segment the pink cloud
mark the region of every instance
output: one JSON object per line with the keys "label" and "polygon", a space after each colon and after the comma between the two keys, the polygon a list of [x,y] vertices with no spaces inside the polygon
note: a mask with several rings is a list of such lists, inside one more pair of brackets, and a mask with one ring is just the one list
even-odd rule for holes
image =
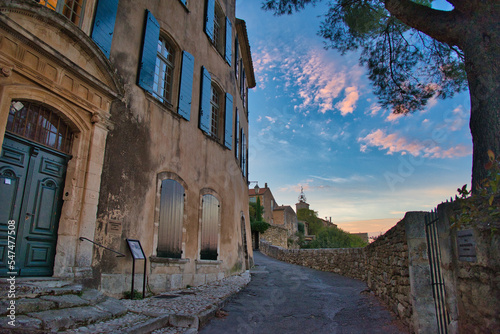
{"label": "pink cloud", "polygon": [[386,134],[382,129],[377,129],[366,136],[358,138],[358,140],[361,144],[360,151],[365,153],[369,147],[377,147],[381,150],[387,150],[387,154],[391,155],[398,152],[403,155],[408,154],[415,156],[421,156],[431,158],[454,158],[466,156],[471,154],[471,148],[463,145],[459,145],[446,149],[437,145],[437,143],[431,140],[423,142],[418,140],[410,140],[396,133]]}
{"label": "pink cloud", "polygon": [[346,97],[340,102],[336,104],[336,107],[341,111],[341,115],[344,116],[350,113],[353,113],[356,103],[359,97],[359,95],[358,91],[356,87],[352,86],[353,87],[348,87],[345,89]]}

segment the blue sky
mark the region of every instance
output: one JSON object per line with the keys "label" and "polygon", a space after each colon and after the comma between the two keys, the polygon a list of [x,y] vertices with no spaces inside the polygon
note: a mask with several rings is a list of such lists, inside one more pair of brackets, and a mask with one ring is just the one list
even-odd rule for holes
{"label": "blue sky", "polygon": [[402,218],[407,211],[429,211],[438,204],[456,194],[457,188],[470,183],[472,142],[468,125],[470,105],[468,93],[457,95],[452,99],[431,101],[424,111],[405,116],[396,116],[378,105],[364,68],[358,65],[358,58],[356,54],[339,55],[336,51],[323,49],[324,42],[317,34],[320,22],[318,16],[325,12],[324,5],[309,8],[291,16],[276,17],[260,9],[260,0],[237,0],[236,15],[246,21],[250,41],[257,85],[249,94],[250,141],[249,146],[249,181],[258,181],[261,188],[267,183],[279,205],[290,205],[294,208],[302,185],[308,202],[320,217],[330,217],[341,228],[350,232],[384,232]]}

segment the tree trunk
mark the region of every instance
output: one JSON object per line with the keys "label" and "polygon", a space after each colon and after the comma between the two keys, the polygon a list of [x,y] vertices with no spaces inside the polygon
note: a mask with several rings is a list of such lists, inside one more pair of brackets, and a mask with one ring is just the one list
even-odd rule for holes
{"label": "tree trunk", "polygon": [[498,5],[492,5],[492,8],[487,8],[482,11],[476,11],[471,17],[471,23],[461,46],[465,56],[465,63],[469,86],[471,106],[470,128],[473,140],[472,191],[488,176],[484,165],[489,161],[487,151],[492,150],[496,157],[500,156],[500,31],[499,27],[500,9]]}

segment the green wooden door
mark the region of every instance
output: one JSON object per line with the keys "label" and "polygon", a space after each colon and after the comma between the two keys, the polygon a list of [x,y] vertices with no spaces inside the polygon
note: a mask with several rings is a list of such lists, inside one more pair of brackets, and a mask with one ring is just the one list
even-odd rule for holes
{"label": "green wooden door", "polygon": [[[15,272],[21,276],[52,276],[57,237],[58,226],[61,209],[66,167],[69,156],[10,134],[6,134],[0,156],[0,275],[6,275],[10,272]],[[11,253],[13,249],[13,238],[8,239],[9,230],[15,230],[15,235],[11,232],[10,237],[15,236],[15,257]],[[15,268],[8,266],[11,260],[15,260]]]}

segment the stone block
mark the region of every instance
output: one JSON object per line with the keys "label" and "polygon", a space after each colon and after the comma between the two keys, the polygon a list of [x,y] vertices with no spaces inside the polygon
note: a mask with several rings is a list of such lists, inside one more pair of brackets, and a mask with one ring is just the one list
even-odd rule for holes
{"label": "stone block", "polygon": [[198,286],[206,284],[206,274],[195,274],[194,277],[193,284],[194,286]]}
{"label": "stone block", "polygon": [[197,316],[183,315],[178,315],[174,314],[169,316],[169,323],[171,326],[187,328],[193,328],[198,329],[199,327],[199,320]]}
{"label": "stone block", "polygon": [[48,301],[53,302],[57,305],[58,308],[69,308],[81,306],[85,306],[91,304],[87,301],[83,299],[76,295],[68,294],[69,295],[51,296],[44,296],[40,297],[40,299]]}

